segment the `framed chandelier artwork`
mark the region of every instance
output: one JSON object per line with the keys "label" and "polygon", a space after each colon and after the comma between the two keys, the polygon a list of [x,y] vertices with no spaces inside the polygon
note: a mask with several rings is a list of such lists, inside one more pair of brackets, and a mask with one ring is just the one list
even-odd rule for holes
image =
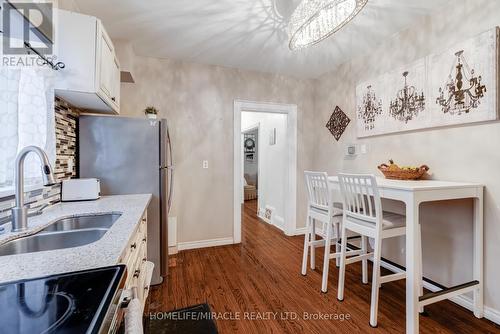
{"label": "framed chandelier artwork", "polygon": [[466,39],[446,51],[434,54],[402,67],[396,68],[376,78],[359,83],[356,88],[356,112],[358,137],[363,137],[445,126],[497,120],[499,57],[499,29],[495,28],[470,39]]}

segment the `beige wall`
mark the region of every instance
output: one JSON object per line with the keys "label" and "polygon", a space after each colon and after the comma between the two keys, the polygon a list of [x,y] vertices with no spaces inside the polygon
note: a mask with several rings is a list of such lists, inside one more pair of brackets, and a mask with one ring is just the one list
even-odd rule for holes
{"label": "beige wall", "polygon": [[58,0],[54,2],[55,6],[58,8],[70,11],[74,11],[79,12],[79,8],[75,1],[76,0]]}
{"label": "beige wall", "polygon": [[[333,173],[344,171],[368,172],[378,174],[376,166],[390,158],[405,165],[429,164],[435,179],[479,182],[486,185],[485,202],[485,301],[487,306],[500,310],[500,267],[497,262],[500,251],[500,152],[498,148],[500,141],[500,123],[496,122],[375,137],[361,140],[356,140],[355,125],[353,121],[338,144],[327,131],[317,131],[316,143],[323,151],[316,155],[315,168]],[[449,7],[414,24],[412,28],[397,35],[380,46],[369,55],[361,57],[320,78],[316,91],[315,106],[317,115],[313,129],[322,129],[334,106],[339,105],[349,116],[351,120],[355,120],[355,88],[358,82],[374,77],[395,67],[410,63],[435,51],[443,50],[464,38],[471,37],[500,24],[500,1],[482,0],[458,0]],[[472,280],[472,201],[459,201],[424,205],[421,209],[423,236],[424,275],[444,285]],[[368,144],[368,153],[350,161],[343,158],[344,145],[351,142]],[[405,247],[403,242],[388,242],[383,255],[404,265],[404,256],[400,250]],[[402,209],[397,204],[390,204],[397,209]]]}
{"label": "beige wall", "polygon": [[[155,105],[160,111],[160,116],[168,119],[172,136],[175,164],[175,188],[172,215],[178,217],[178,242],[185,242],[232,237],[233,227],[233,99],[243,99],[257,101],[296,104],[298,108],[298,171],[311,168],[314,154],[313,121],[313,104],[314,82],[261,73],[154,58],[136,57],[133,61],[132,73],[136,84],[122,84],[121,113],[126,116],[144,117],[142,110],[149,105]],[[297,205],[299,227],[305,225],[305,209],[303,205]],[[298,175],[298,199],[305,198],[302,175]],[[121,50],[125,45],[115,42],[119,54],[127,54],[126,50]],[[209,169],[202,169],[202,160],[209,160]]]}

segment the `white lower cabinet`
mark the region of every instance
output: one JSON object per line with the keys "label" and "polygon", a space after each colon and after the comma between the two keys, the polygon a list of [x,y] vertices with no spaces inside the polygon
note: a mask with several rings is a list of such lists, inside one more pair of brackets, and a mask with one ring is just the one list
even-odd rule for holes
{"label": "white lower cabinet", "polygon": [[125,285],[125,289],[131,289],[135,288],[137,292],[137,296],[140,300],[144,310],[145,303],[148,296],[154,264],[147,260],[147,218],[145,214],[135,233],[124,252],[119,262],[127,266],[127,276]]}
{"label": "white lower cabinet", "polygon": [[[147,215],[145,212],[140,223],[137,227],[121,255],[117,263],[126,265],[126,273],[125,284],[121,289],[119,300],[116,304],[120,305],[125,299],[134,297],[138,298],[142,306],[144,312],[145,305],[149,292],[154,264],[147,259]],[[124,323],[126,309],[119,306],[113,312],[109,312],[113,315],[111,316],[109,329],[102,333],[112,334],[117,333],[121,324]]]}

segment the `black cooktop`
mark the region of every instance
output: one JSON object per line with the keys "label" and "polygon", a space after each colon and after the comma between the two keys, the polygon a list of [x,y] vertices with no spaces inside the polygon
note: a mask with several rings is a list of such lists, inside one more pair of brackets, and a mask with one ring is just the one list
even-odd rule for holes
{"label": "black cooktop", "polygon": [[12,282],[0,284],[0,333],[10,334],[81,333],[97,333],[123,277],[125,270],[125,265],[115,266],[55,275],[46,277]]}

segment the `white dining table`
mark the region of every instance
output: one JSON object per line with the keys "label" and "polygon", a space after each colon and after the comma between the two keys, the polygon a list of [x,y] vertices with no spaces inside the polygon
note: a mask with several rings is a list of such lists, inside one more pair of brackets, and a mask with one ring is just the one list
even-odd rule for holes
{"label": "white dining table", "polygon": [[[469,292],[473,291],[473,299],[474,315],[478,318],[483,318],[483,200],[484,186],[480,184],[463,182],[453,182],[433,180],[405,181],[376,178],[381,198],[395,200],[403,202],[406,208],[406,333],[419,333],[419,310],[426,305]],[[420,235],[419,207],[421,203],[437,201],[471,198],[474,203],[473,226],[473,281],[420,296],[420,260],[421,252],[419,239]],[[337,176],[329,177],[329,183],[332,190],[339,190],[339,181]]]}

